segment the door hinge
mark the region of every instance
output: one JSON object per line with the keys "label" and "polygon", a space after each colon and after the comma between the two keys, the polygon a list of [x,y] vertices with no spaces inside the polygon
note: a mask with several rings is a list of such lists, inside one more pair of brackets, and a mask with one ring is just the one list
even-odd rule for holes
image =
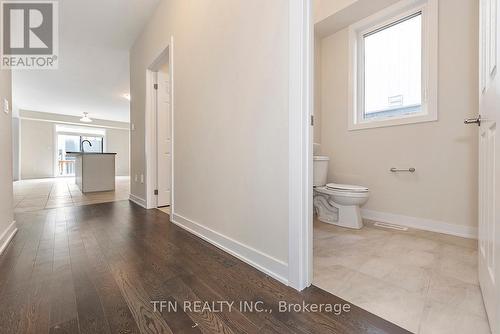
{"label": "door hinge", "polygon": [[154,195],[158,195],[159,193],[160,192],[156,189],[155,191],[154,189]]}
{"label": "door hinge", "polygon": [[154,84],[154,89],[157,90],[158,90],[158,84]]}
{"label": "door hinge", "polygon": [[310,118],[310,122],[311,126],[314,126],[314,115],[311,115]]}

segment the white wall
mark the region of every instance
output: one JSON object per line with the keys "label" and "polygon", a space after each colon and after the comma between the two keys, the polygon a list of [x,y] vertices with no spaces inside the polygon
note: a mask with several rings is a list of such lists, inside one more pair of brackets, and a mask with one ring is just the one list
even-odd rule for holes
{"label": "white wall", "polygon": [[[473,232],[477,225],[477,165],[478,157],[477,128],[463,125],[463,119],[477,115],[478,109],[478,0],[439,0],[439,121],[435,122],[392,127],[353,131],[347,131],[348,49],[348,34],[346,29],[322,40],[321,68],[322,118],[321,130],[322,151],[331,157],[329,181],[364,185],[371,189],[371,197],[364,209],[418,218],[422,224],[439,225],[460,232]],[[416,167],[417,173],[396,175],[388,172],[391,167]]]}
{"label": "white wall", "polygon": [[21,119],[20,123],[21,135],[20,144],[21,158],[20,162],[21,170],[21,179],[29,179],[54,177],[54,161],[55,157],[54,152],[55,147],[54,140],[54,124],[49,122],[44,122]]}
{"label": "white wall", "polygon": [[16,181],[20,179],[20,164],[19,166],[20,158],[20,118],[13,116],[12,119],[12,137],[13,163],[12,161],[13,169],[13,180]]}
{"label": "white wall", "polygon": [[[194,0],[163,0],[146,28],[131,50],[131,121],[137,129],[131,133],[131,175],[145,173],[144,115],[145,103],[146,69],[174,36],[174,123],[175,213],[194,223],[197,229],[215,232],[215,236],[226,241],[231,240],[253,254],[259,254],[271,262],[286,265],[288,258],[288,31],[289,8],[287,0],[220,0],[216,1]],[[145,199],[145,185],[132,180],[132,195]]]}
{"label": "white wall", "polygon": [[111,129],[106,129],[106,152],[112,152],[117,153],[116,158],[116,176],[130,176],[130,151],[129,153],[130,132],[129,130]]}
{"label": "white wall", "polygon": [[314,22],[319,22],[331,15],[345,8],[359,0],[313,0],[313,4]]}
{"label": "white wall", "polygon": [[314,0],[315,24],[315,30],[316,34],[322,37],[328,36],[337,32],[353,23],[358,21],[397,2],[401,0]]}
{"label": "white wall", "polygon": [[[54,176],[55,143],[54,128],[55,124],[62,124],[69,123],[71,124],[86,125],[79,122],[79,117],[20,110],[20,148],[21,156],[20,165],[22,179],[46,178]],[[116,157],[116,176],[128,176],[130,171],[129,166],[130,159],[129,150],[130,146],[129,137],[130,133],[129,129],[129,123],[118,122],[94,119],[90,126],[101,126],[106,127],[106,151],[118,153]]]}
{"label": "white wall", "polygon": [[11,112],[7,115],[3,110],[3,100],[8,99],[10,107],[12,104],[11,72],[6,70],[0,70],[0,102],[1,106],[0,111],[0,196],[0,253],[3,251],[9,240],[15,232],[15,228],[13,212],[13,186],[12,163],[12,134],[11,130],[12,126]]}

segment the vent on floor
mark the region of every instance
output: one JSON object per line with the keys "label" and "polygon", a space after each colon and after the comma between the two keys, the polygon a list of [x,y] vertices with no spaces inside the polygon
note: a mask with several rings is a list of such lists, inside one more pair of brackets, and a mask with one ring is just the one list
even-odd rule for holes
{"label": "vent on floor", "polygon": [[382,228],[392,229],[402,231],[407,231],[408,229],[409,228],[393,224],[385,223],[378,223],[378,222],[374,224],[374,226]]}

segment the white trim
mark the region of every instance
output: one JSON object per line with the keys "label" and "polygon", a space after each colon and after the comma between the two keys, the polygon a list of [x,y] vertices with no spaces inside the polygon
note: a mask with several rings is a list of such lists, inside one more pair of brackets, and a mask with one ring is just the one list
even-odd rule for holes
{"label": "white trim", "polygon": [[175,199],[174,192],[175,187],[174,184],[175,180],[174,175],[175,175],[174,171],[175,145],[174,146],[175,139],[175,129],[174,125],[175,115],[175,107],[174,109],[175,101],[175,96],[174,91],[175,87],[175,83],[174,76],[175,78],[174,49],[174,40],[173,36],[171,36],[169,48],[169,56],[170,88],[170,92],[171,124],[171,196],[170,207],[172,215],[175,213],[174,207],[175,209],[174,200]]}
{"label": "white trim", "polygon": [[184,217],[176,214],[172,214],[171,219],[172,223],[210,243],[220,249],[228,253],[259,270],[285,284],[289,284],[286,278],[288,274],[288,267],[287,263],[274,258],[253,248],[221,234]]}
{"label": "white trim", "polygon": [[157,196],[153,194],[157,186],[157,104],[157,100],[156,91],[152,88],[153,84],[157,83],[157,73],[156,73],[165,60],[169,60],[170,82],[170,91],[171,97],[170,101],[171,115],[171,186],[171,205],[172,214],[174,211],[174,152],[174,142],[175,138],[174,133],[174,87],[175,83],[174,76],[174,40],[172,35],[170,42],[157,53],[157,55],[146,71],[146,100],[145,117],[146,177],[146,208],[149,209],[157,208]]}
{"label": "white trim", "polygon": [[146,200],[137,196],[133,195],[134,194],[129,194],[129,200],[138,205],[144,208],[146,208]]}
{"label": "white trim", "polygon": [[473,239],[477,239],[478,232],[476,227],[458,225],[430,219],[421,218],[402,215],[375,211],[366,209],[362,209],[361,212],[363,218],[379,222],[393,224],[410,228],[446,234],[461,237]]}
{"label": "white trim", "polygon": [[11,241],[18,230],[15,221],[14,220],[0,236],[0,256],[6,250],[10,242]]}
{"label": "white trim", "polygon": [[310,118],[312,114],[313,106],[312,92],[313,88],[313,47],[314,35],[311,0],[290,0],[289,5],[289,120],[289,237],[288,276],[289,286],[301,291],[311,285],[313,270],[312,218],[313,214],[312,205],[312,157],[313,133]]}
{"label": "white trim", "polygon": [[145,139],[146,177],[145,187],[146,195],[146,208],[149,209],[156,208],[156,197],[154,194],[154,190],[156,186],[156,157],[157,159],[156,151],[156,101],[157,103],[156,91],[152,88],[155,83],[156,85],[157,77],[155,71],[148,69],[146,75],[146,98],[145,121]]}
{"label": "white trim", "polygon": [[[438,121],[438,0],[403,0],[382,10],[354,24],[349,27],[349,48],[348,109],[348,130],[358,130],[434,121]],[[417,114],[366,121],[360,120],[360,97],[362,88],[360,84],[362,74],[358,70],[361,52],[360,48],[362,44],[359,37],[368,31],[377,29],[407,16],[418,11],[422,11],[422,88],[422,112]]]}

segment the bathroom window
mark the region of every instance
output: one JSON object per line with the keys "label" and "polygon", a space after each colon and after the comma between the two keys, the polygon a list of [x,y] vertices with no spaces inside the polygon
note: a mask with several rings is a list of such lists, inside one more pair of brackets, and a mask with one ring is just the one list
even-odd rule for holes
{"label": "bathroom window", "polygon": [[437,0],[417,1],[408,1],[404,0],[350,27],[350,58],[351,56],[349,107],[349,129],[353,130],[424,122],[437,120]]}

